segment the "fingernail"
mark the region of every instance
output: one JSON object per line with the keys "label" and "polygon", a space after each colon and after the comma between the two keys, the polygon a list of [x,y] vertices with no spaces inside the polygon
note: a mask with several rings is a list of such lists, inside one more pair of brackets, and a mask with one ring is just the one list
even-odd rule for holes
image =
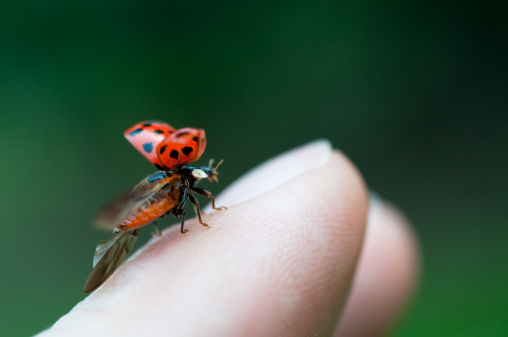
{"label": "fingernail", "polygon": [[369,193],[369,206],[368,223],[367,230],[371,235],[380,236],[388,236],[392,235],[393,229],[392,223],[386,221],[386,217],[393,215],[396,211],[393,205],[381,198],[379,194],[371,190]]}
{"label": "fingernail", "polygon": [[302,146],[288,151],[274,158],[270,159],[259,166],[260,167],[274,165],[281,165],[283,161],[287,161],[289,165],[293,165],[298,166],[302,170],[290,170],[297,173],[291,175],[294,177],[304,172],[324,165],[329,162],[332,152],[332,147],[330,141],[326,139],[319,139],[306,144]]}
{"label": "fingernail", "polygon": [[372,190],[369,190],[369,199],[368,222],[369,225],[368,228],[369,229],[376,226],[376,221],[375,221],[383,211],[384,207],[384,202],[383,200],[378,193]]}

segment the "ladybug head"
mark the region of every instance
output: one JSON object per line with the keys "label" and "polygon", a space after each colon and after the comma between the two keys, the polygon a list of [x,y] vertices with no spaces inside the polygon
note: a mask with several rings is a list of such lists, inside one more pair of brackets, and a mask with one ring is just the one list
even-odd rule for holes
{"label": "ladybug head", "polygon": [[218,173],[217,168],[222,164],[223,160],[222,160],[214,167],[212,167],[213,162],[212,158],[209,163],[209,166],[205,166],[198,168],[194,169],[192,172],[193,177],[197,179],[198,180],[206,178],[211,182],[213,181],[218,182],[218,177],[217,179]]}

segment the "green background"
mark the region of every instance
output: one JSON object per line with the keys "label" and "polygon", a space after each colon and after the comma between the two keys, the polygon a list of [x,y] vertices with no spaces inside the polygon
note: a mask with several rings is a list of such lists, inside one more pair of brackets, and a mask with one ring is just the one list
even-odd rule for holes
{"label": "green background", "polygon": [[[90,219],[103,203],[155,170],[122,138],[123,130],[144,119],[163,119],[177,128],[191,126],[207,129],[208,147],[201,163],[206,164],[208,158],[225,159],[221,172],[221,183],[210,188],[215,194],[251,167],[282,152],[318,138],[328,138],[355,162],[371,188],[406,211],[420,237],[424,258],[424,269],[419,294],[394,336],[508,336],[508,237],[507,220],[508,32],[505,12],[494,2],[449,2],[309,1],[83,1],[1,1],[0,6],[0,159],[2,239],[0,246],[1,336],[26,336],[46,328],[85,296],[81,289],[90,270],[95,243],[109,235],[92,229]],[[176,221],[172,219],[161,222],[164,227]]]}

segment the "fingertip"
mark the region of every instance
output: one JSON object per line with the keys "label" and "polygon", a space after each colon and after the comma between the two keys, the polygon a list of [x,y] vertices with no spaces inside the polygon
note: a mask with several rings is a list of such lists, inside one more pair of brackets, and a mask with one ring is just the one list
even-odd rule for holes
{"label": "fingertip", "polygon": [[[290,181],[296,177],[308,171],[325,165],[329,162],[332,152],[332,147],[330,142],[325,139],[320,139],[291,150],[279,155],[264,162],[247,172],[229,186],[225,188],[217,198],[217,203],[224,205],[232,205],[240,203],[267,192]],[[208,206],[205,211],[210,212],[212,207]]]}
{"label": "fingertip", "polygon": [[[351,162],[340,152],[331,150],[328,142],[317,142],[302,150],[286,154],[282,158],[249,174],[246,180],[249,186],[234,185],[235,193],[247,193],[242,203],[217,203],[230,208],[209,214],[205,218],[212,228],[204,230],[195,219],[186,221],[186,225],[191,231],[186,237],[181,236],[178,228],[171,228],[118,269],[105,285],[55,325],[52,332],[56,335],[74,329],[82,335],[99,330],[120,333],[140,333],[149,329],[153,331],[170,331],[177,335],[281,335],[291,333],[295,336],[310,331],[319,335],[333,328],[338,314],[346,298],[362,244],[367,212],[367,192],[361,175]],[[296,166],[295,171],[284,172],[270,189],[256,189],[266,182],[266,174],[285,168],[290,163]],[[307,163],[309,154],[318,163]],[[138,320],[136,324],[130,324],[133,316]],[[193,324],[198,319],[200,324]]]}
{"label": "fingertip", "polygon": [[334,336],[365,336],[382,335],[393,327],[413,296],[417,283],[420,265],[418,240],[408,221],[400,211],[392,205],[383,201],[379,198],[371,198],[371,203],[364,246],[362,251],[350,296]]}

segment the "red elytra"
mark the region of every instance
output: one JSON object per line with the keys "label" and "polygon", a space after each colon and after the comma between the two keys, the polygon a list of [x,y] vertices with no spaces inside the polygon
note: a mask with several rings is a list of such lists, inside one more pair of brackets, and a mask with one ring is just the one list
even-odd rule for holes
{"label": "red elytra", "polygon": [[191,163],[199,159],[205,150],[206,144],[206,139],[204,130],[191,128],[183,128],[174,132],[162,141],[157,148],[158,157],[162,164],[169,169],[175,168],[177,166]]}
{"label": "red elytra", "polygon": [[159,169],[162,169],[162,164],[157,155],[157,146],[168,136],[176,130],[167,123],[159,121],[144,121],[136,124],[124,132],[125,138],[146,158]]}
{"label": "red elytra", "polygon": [[176,130],[168,124],[160,121],[145,121],[139,123],[128,129],[123,133],[127,140],[146,158],[160,170],[172,170],[178,166],[191,163],[199,159],[205,150],[206,144],[205,130],[193,128],[184,128]]}

